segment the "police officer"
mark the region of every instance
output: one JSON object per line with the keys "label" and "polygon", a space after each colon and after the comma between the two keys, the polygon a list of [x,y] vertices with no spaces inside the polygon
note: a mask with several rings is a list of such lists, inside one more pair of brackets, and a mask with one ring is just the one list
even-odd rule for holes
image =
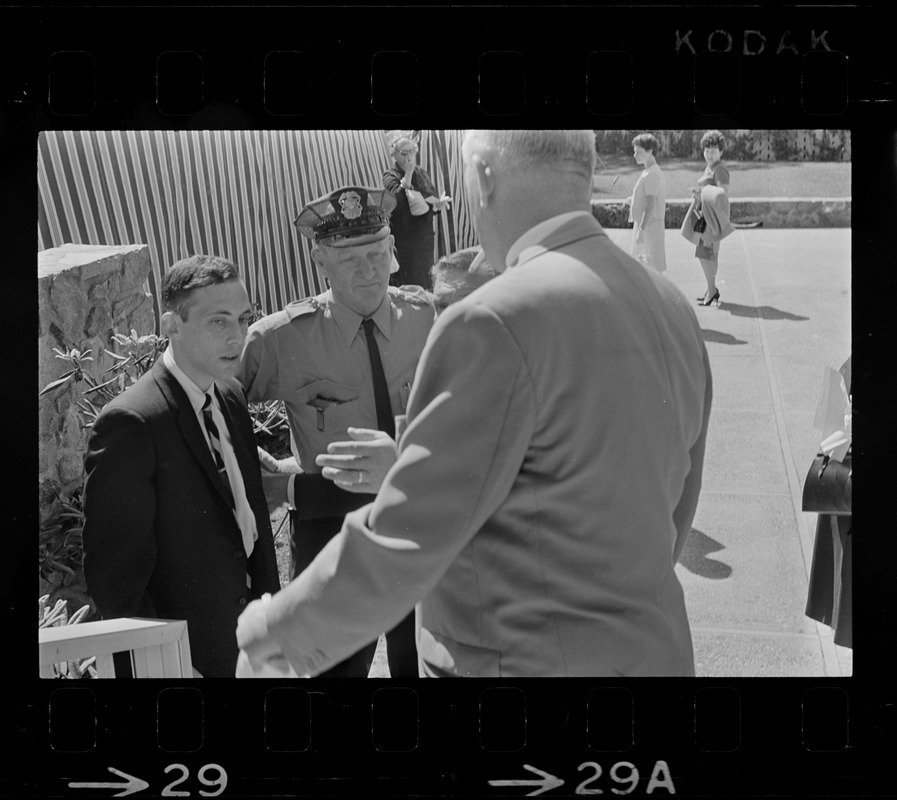
{"label": "police officer", "polygon": [[[284,400],[295,458],[280,462],[263,456],[263,471],[267,468],[266,492],[270,503],[291,505],[292,578],[298,576],[342,526],[345,514],[371,502],[396,456],[394,418],[404,414],[417,364],[434,319],[433,298],[420,287],[389,287],[394,242],[388,217],[396,202],[392,195],[382,190],[349,185],[307,204],[294,222],[302,234],[314,240],[312,258],[330,288],[321,295],[289,304],[284,310],[265,317],[250,328],[242,356],[240,374],[249,402]],[[413,612],[387,635],[387,655],[391,677],[416,677],[418,673]],[[321,675],[325,677],[367,677],[376,647],[376,641]],[[361,595],[354,602],[365,603]]]}

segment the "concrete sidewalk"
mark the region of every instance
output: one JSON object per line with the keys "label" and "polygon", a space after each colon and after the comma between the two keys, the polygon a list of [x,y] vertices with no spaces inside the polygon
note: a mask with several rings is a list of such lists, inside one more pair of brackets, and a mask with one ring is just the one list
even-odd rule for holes
{"label": "concrete sidewalk", "polygon": [[[822,388],[825,367],[839,368],[850,353],[850,229],[767,229],[739,229],[721,244],[719,283],[722,306],[698,308],[695,300],[706,288],[692,245],[675,230],[666,230],[667,276],[695,305],[712,364],[714,394],[702,493],[690,538],[677,569],[685,590],[693,634],[698,677],[753,677],[844,676],[852,673],[852,650],[834,646],[831,630],[804,615],[817,516],[801,512],[802,483],[821,438],[812,425]],[[370,676],[388,677],[382,636]],[[629,253],[631,230],[607,229],[612,240]]]}
{"label": "concrete sidewalk", "polygon": [[[821,393],[825,366],[839,368],[850,353],[850,229],[760,229],[737,230],[721,244],[719,283],[721,307],[696,308],[710,357],[715,389],[701,499],[689,543],[677,568],[686,596],[693,629],[697,676],[838,676],[852,674],[852,650],[834,646],[830,629],[804,617],[816,516],[801,512],[802,481],[818,447],[819,433],[811,426]],[[693,303],[706,286],[692,246],[676,230],[666,231],[668,276]],[[631,237],[630,230],[607,230],[611,238],[628,253]]]}

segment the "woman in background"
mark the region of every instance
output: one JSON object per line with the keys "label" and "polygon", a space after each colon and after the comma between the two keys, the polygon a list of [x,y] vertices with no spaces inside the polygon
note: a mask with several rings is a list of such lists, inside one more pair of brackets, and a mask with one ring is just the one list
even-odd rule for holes
{"label": "woman in background", "polygon": [[729,216],[729,205],[728,196],[730,179],[729,172],[720,159],[725,145],[725,138],[719,130],[711,130],[704,134],[700,142],[706,164],[706,168],[692,191],[694,211],[705,225],[697,241],[695,254],[703,270],[707,285],[704,295],[697,300],[700,306],[709,306],[720,301],[720,294],[716,282],[719,265],[719,242],[733,230]]}
{"label": "woman in background", "polygon": [[666,271],[665,244],[665,214],[666,210],[665,181],[661,170],[656,161],[659,144],[656,138],[651,134],[645,133],[636,136],[632,141],[634,159],[644,168],[634,188],[630,203],[629,221],[633,223],[633,234],[631,256],[661,272]]}
{"label": "woman in background", "polygon": [[396,197],[397,204],[390,217],[390,230],[395,239],[395,255],[400,269],[390,279],[394,285],[414,284],[430,289],[430,272],[435,260],[434,214],[442,211],[452,199],[446,195],[436,196],[436,188],[429,176],[417,164],[418,147],[415,139],[402,135],[392,143],[392,154],[395,160],[394,167],[383,173],[383,187]]}

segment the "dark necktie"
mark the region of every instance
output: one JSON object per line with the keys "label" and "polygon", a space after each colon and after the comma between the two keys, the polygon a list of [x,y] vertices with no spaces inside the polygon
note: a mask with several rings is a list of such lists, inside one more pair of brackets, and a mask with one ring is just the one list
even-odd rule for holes
{"label": "dark necktie", "polygon": [[372,376],[377,418],[378,429],[387,433],[390,437],[395,438],[395,422],[389,397],[389,391],[378,347],[374,333],[374,322],[371,318],[363,320],[362,324],[367,344]]}
{"label": "dark necktie", "polygon": [[211,406],[211,395],[206,392],[204,403],[202,407],[202,413],[205,426],[208,433],[212,452],[215,461],[216,467],[226,489],[231,508],[235,509],[235,502],[233,496],[229,479],[222,454],[219,432],[212,415]]}

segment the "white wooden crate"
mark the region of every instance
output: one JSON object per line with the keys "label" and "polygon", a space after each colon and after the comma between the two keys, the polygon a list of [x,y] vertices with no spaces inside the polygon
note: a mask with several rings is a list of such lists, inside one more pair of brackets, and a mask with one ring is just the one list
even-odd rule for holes
{"label": "white wooden crate", "polygon": [[53,664],[96,656],[95,667],[99,678],[115,678],[112,653],[130,652],[134,678],[193,677],[186,621],[133,618],[120,618],[39,629],[40,665],[40,677],[53,677]]}

